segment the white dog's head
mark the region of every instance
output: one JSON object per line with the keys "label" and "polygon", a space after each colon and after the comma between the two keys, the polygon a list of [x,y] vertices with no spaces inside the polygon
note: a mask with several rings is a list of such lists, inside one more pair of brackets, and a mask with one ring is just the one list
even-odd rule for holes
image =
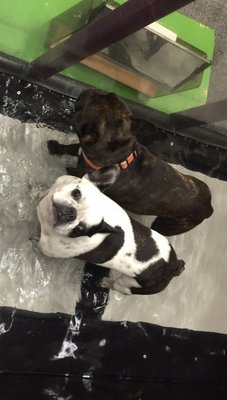
{"label": "white dog's head", "polygon": [[37,208],[37,213],[43,232],[48,235],[54,233],[70,237],[75,237],[85,235],[88,229],[101,223],[103,219],[103,206],[105,208],[106,196],[101,193],[99,188],[104,189],[115,182],[119,174],[118,168],[113,167],[97,171],[88,174],[81,178],[65,175],[58,178],[50,189],[46,196],[42,199]]}

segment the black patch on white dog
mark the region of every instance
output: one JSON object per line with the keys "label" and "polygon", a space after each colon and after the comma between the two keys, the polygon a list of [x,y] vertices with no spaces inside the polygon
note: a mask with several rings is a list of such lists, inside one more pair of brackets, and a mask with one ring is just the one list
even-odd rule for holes
{"label": "black patch on white dog", "polygon": [[149,267],[136,277],[135,276],[136,281],[140,284],[141,288],[131,288],[131,292],[134,294],[154,294],[159,292],[163,290],[168,284],[172,277],[172,273],[170,277],[168,269],[168,264],[162,258],[154,264],[150,265]]}
{"label": "black patch on white dog", "polygon": [[149,260],[154,256],[158,254],[159,251],[154,240],[152,239],[151,234],[151,230],[148,228],[140,224],[136,221],[132,219],[131,220],[134,232],[134,236],[137,248],[135,258],[139,261],[145,262]]}
{"label": "black patch on white dog", "polygon": [[86,225],[82,223],[80,223],[69,233],[68,237],[73,238],[74,238],[87,235],[86,232]]}
{"label": "black patch on white dog", "polygon": [[88,236],[90,237],[98,233],[107,233],[111,234],[112,233],[119,232],[119,230],[117,226],[116,228],[111,226],[102,219],[102,220],[99,224],[95,225],[90,228],[87,228],[86,224],[80,223],[72,230],[68,236],[68,237],[73,238],[79,237],[82,236]]}
{"label": "black patch on white dog", "polygon": [[[111,228],[115,230],[107,236],[99,246],[92,250],[86,253],[80,254],[82,255],[77,257],[77,258],[96,264],[102,264],[108,261],[114,257],[118,252],[123,245],[124,243],[124,232],[119,226],[115,226],[117,227]],[[98,233],[102,233],[100,232],[95,232]],[[102,232],[105,233],[107,232]]]}
{"label": "black patch on white dog", "polygon": [[136,277],[135,276],[136,281],[140,284],[141,288],[131,288],[131,292],[134,294],[154,294],[159,292],[165,289],[165,288],[174,276],[178,276],[183,272],[184,268],[184,264],[185,264],[183,260],[178,260],[176,256],[175,252],[172,247],[171,251],[169,261],[167,262],[162,258],[150,266]]}

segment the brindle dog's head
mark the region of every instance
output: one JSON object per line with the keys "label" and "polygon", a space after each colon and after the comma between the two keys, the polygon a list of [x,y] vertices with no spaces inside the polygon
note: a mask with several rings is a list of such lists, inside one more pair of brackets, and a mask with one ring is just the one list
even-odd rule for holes
{"label": "brindle dog's head", "polygon": [[87,157],[93,161],[96,165],[106,166],[111,164],[115,164],[125,159],[133,150],[135,139],[131,131],[131,113],[127,106],[113,93],[104,94],[101,90],[90,89],[83,92],[78,98],[74,117],[73,121],[76,132],[78,135],[83,149]]}

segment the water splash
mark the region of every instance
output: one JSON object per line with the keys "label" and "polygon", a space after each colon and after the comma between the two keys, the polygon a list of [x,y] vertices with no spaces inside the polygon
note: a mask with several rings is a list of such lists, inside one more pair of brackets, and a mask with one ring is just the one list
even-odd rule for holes
{"label": "water splash", "polygon": [[82,317],[80,314],[78,314],[71,317],[70,323],[68,328],[60,350],[58,354],[53,357],[53,360],[56,360],[66,358],[72,358],[76,359],[77,357],[75,353],[77,352],[78,348],[78,347],[75,342],[75,337],[79,335]]}
{"label": "water splash", "polygon": [[49,156],[46,144],[47,140],[51,139],[66,143],[71,143],[77,140],[76,135],[67,135],[42,127],[38,127],[34,124],[23,124],[17,120],[0,115],[0,194],[1,198],[0,221],[0,306],[10,306],[42,312],[51,312],[56,311],[70,313],[74,312],[76,302],[80,295],[81,270],[83,263],[77,260],[62,260],[48,258],[37,251],[37,240],[33,239],[39,237],[39,226],[36,214],[36,207],[39,201],[56,178],[65,173],[65,163],[75,166],[75,158],[70,157],[66,158]]}

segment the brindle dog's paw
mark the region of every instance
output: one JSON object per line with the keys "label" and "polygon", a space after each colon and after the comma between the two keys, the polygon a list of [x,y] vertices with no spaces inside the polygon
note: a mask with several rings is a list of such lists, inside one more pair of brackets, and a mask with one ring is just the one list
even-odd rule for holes
{"label": "brindle dog's paw", "polygon": [[49,154],[54,155],[63,155],[64,153],[64,146],[57,142],[58,141],[53,140],[49,140],[48,142],[47,140],[47,146],[49,153]]}

